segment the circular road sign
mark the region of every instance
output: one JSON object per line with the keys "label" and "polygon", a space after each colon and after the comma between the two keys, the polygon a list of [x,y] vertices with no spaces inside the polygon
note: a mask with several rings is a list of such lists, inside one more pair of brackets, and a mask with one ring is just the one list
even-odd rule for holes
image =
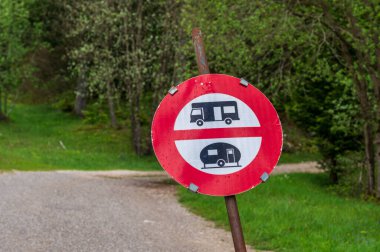
{"label": "circular road sign", "polygon": [[214,196],[224,196],[238,194],[248,190],[266,180],[276,165],[281,154],[282,142],[282,130],[280,121],[276,111],[264,94],[244,80],[221,74],[206,74],[189,79],[169,91],[160,104],[154,116],[152,127],[152,141],[154,150],[160,164],[174,180],[193,191]]}

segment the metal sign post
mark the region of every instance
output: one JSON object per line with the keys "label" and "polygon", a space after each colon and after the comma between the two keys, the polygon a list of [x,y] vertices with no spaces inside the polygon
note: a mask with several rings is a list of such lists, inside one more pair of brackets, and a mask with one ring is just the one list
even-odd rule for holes
{"label": "metal sign post", "polygon": [[[231,230],[234,246],[236,252],[246,252],[246,248],[243,234],[238,209],[237,203],[235,194],[230,196],[225,196],[225,202],[230,224]],[[202,36],[201,32],[199,28],[194,28],[192,32],[192,38],[197,60],[198,69],[200,74],[208,74],[210,73],[205,53],[205,48],[203,43]]]}
{"label": "metal sign post", "polygon": [[266,181],[276,165],[281,154],[282,142],[282,129],[277,112],[267,97],[245,79],[223,74],[210,74],[200,30],[195,28],[192,33],[194,46],[200,75],[191,78],[171,88],[158,107],[153,118],[151,132],[153,149],[160,164],[167,173],[176,181],[183,186],[194,192],[214,196],[224,196],[234,244],[235,251],[242,252],[246,251],[235,195],[249,190]]}

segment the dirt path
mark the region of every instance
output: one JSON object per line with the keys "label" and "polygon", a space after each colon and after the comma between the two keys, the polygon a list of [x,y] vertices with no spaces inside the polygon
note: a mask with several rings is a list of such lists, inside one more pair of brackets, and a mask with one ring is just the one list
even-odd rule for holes
{"label": "dirt path", "polygon": [[[118,170],[120,171],[98,171],[94,172],[72,171],[40,172],[17,172],[0,174],[0,251],[166,251],[203,251],[214,252],[233,251],[233,246],[230,233],[214,227],[214,224],[190,213],[178,203],[175,195],[176,187],[169,183],[168,177],[165,172],[145,172]],[[281,165],[275,169],[275,173],[304,172],[320,172],[314,162],[292,165]]]}
{"label": "dirt path", "polygon": [[229,232],[220,229],[216,229],[212,223],[190,213],[178,203],[175,196],[176,186],[169,183],[167,177],[159,176],[122,176],[117,179],[83,172],[16,172],[0,174],[0,251],[145,251],[171,251],[175,252],[202,251],[214,252],[233,251],[233,246]]}
{"label": "dirt path", "polygon": [[[118,178],[126,176],[148,176],[146,175],[153,176],[167,176],[167,173],[164,171],[143,171],[121,170],[114,170],[110,171],[57,171],[63,173],[70,173],[74,172],[77,173],[81,173],[94,176],[100,176]],[[290,164],[285,164],[279,165],[274,169],[272,174],[295,173],[319,173],[323,171],[318,167],[317,162],[302,162],[304,163]]]}
{"label": "dirt path", "polygon": [[278,166],[274,169],[273,174],[292,173],[319,173],[324,171],[318,167],[318,163],[316,162],[302,162],[304,163],[292,164],[283,164]]}

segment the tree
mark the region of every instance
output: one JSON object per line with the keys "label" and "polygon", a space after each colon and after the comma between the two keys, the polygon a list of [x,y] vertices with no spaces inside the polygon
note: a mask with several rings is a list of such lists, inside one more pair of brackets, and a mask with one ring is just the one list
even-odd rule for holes
{"label": "tree", "polygon": [[29,41],[33,41],[34,30],[29,21],[29,16],[28,5],[33,1],[25,1],[19,0],[15,1],[11,0],[1,0],[0,5],[1,12],[0,13],[0,120],[3,120],[7,118],[8,110],[8,102],[9,94],[14,91],[19,86],[23,79],[27,77],[31,70],[29,65],[25,58],[26,55],[32,45]]}
{"label": "tree", "polygon": [[[118,123],[115,110],[115,101],[117,93],[115,91],[117,78],[119,77],[118,72],[118,65],[120,61],[120,42],[117,44],[117,37],[119,34],[118,26],[121,19],[120,13],[115,12],[115,7],[113,1],[102,1],[84,2],[78,1],[69,6],[70,10],[72,28],[69,34],[70,39],[79,41],[76,47],[72,49],[69,55],[72,63],[72,69],[76,74],[78,80],[77,99],[78,103],[83,103],[83,98],[87,89],[92,95],[96,95],[100,99],[107,99],[111,124],[113,128],[118,128]],[[81,109],[77,108],[79,114]]]}
{"label": "tree", "polygon": [[[380,165],[379,102],[379,59],[379,7],[375,1],[329,1],[325,0],[249,1],[242,0],[233,2],[221,0],[216,2],[188,0],[185,5],[184,24],[188,34],[192,26],[199,26],[204,31],[208,58],[212,72],[222,72],[244,77],[250,80],[268,95],[284,117],[295,121],[312,136],[318,140],[320,150],[328,164],[331,177],[335,182],[339,182],[339,177],[345,173],[337,168],[337,157],[351,150],[360,151],[362,141],[366,155],[367,179],[368,194],[373,195],[375,191],[375,164]],[[380,177],[378,177],[377,194],[380,195]],[[358,134],[361,126],[362,137]]]}
{"label": "tree", "polygon": [[358,99],[361,115],[363,122],[363,134],[367,168],[368,172],[367,180],[368,186],[368,194],[371,195],[377,194],[380,199],[380,175],[377,179],[377,190],[375,187],[376,183],[375,178],[376,171],[380,174],[380,85],[380,47],[379,43],[380,29],[380,17],[377,15],[380,8],[375,1],[350,1],[337,3],[329,1],[288,1],[286,7],[290,14],[301,19],[306,23],[311,20],[317,23],[320,32],[319,37],[322,43],[329,47],[335,59],[350,77]]}
{"label": "tree", "polygon": [[174,0],[164,1],[132,1],[126,7],[126,12],[131,14],[126,16],[124,35],[125,33],[125,84],[129,96],[130,116],[134,148],[137,154],[147,154],[151,152],[150,127],[154,111],[163,96],[176,78],[176,71],[175,66],[178,38],[178,27],[180,4]]}
{"label": "tree", "polygon": [[100,101],[107,100],[111,124],[115,127],[119,126],[116,116],[117,106],[123,107],[124,111],[128,113],[134,150],[138,155],[150,153],[151,147],[149,130],[153,114],[153,109],[170,85],[174,76],[174,63],[176,54],[178,10],[180,5],[176,0],[164,1],[143,1],[139,0],[123,2],[108,0],[100,0],[89,3],[85,1],[69,2],[66,7],[72,29],[68,32],[68,38],[76,42],[69,54],[72,70],[78,79],[77,98],[88,92],[91,98]]}

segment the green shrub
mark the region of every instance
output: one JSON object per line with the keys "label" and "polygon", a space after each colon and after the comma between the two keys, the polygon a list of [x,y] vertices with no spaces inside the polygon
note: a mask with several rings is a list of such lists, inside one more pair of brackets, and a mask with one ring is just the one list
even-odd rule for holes
{"label": "green shrub", "polygon": [[[364,196],[368,186],[367,181],[367,171],[365,168],[365,158],[363,152],[348,151],[337,156],[335,168],[339,176],[339,179],[337,184],[331,186],[330,189],[334,191],[339,194],[346,196],[354,196],[359,197]],[[324,163],[325,166],[330,164]]]}
{"label": "green shrub", "polygon": [[86,107],[87,108],[83,111],[84,117],[84,122],[88,124],[108,124],[109,122],[109,115],[108,115],[106,106],[101,102],[100,101],[92,104]]}

